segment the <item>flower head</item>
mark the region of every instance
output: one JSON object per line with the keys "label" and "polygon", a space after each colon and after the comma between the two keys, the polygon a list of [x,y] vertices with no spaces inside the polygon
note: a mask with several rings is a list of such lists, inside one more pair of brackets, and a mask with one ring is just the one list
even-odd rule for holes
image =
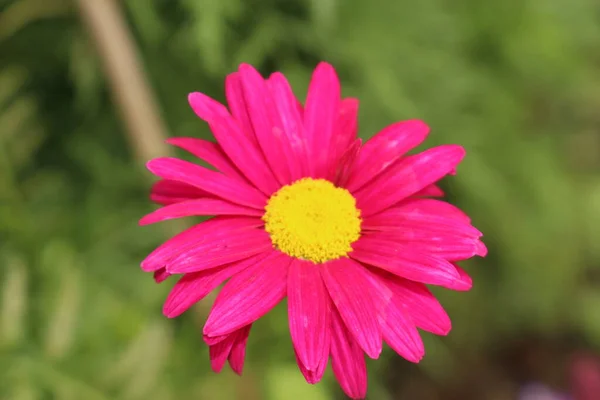
{"label": "flower head", "polygon": [[275,73],[265,80],[248,64],[226,78],[227,107],[200,93],[191,93],[188,101],[197,115],[208,123],[218,143],[192,138],[173,138],[168,141],[212,165],[217,171],[175,158],[157,158],[148,163],[149,170],[162,179],[153,186],[151,199],[165,206],[142,218],[141,224],[194,215],[216,216],[184,231],[161,245],[142,262],[142,270],[153,272],[158,283],[173,274],[181,276],[166,300],[164,314],[175,318],[224,282],[203,329],[213,369],[219,372],[227,360],[234,371],[241,374],[250,326],[287,296],[289,327],[299,369],[309,383],[319,382],[329,362],[345,394],[356,399],[366,396],[367,379],[364,355],[377,359],[385,342],[408,361],[418,362],[425,354],[418,328],[440,335],[449,333],[451,320],[425,285],[437,285],[456,290],[470,290],[472,280],[455,262],[487,253],[479,232],[461,210],[436,198],[444,195],[435,182],[453,172],[466,153],[462,147],[454,145],[439,146],[415,155],[406,154],[425,140],[429,130],[425,123],[415,120],[394,123],[363,144],[356,136],[358,100],[340,97],[340,84],[333,68],[324,62],[315,69],[304,106],[297,100],[283,74]]}

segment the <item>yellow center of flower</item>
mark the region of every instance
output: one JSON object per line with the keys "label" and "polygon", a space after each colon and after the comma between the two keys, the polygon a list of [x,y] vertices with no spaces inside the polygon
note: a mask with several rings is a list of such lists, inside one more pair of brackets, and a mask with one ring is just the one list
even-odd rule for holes
{"label": "yellow center of flower", "polygon": [[266,212],[263,217],[266,231],[270,234],[271,240],[276,248],[292,257],[309,260],[315,263],[322,263],[345,256],[352,250],[351,245],[360,237],[361,223],[360,212],[357,208],[355,198],[346,190],[335,186],[329,181],[322,179],[303,178],[278,190],[269,200],[265,208]]}

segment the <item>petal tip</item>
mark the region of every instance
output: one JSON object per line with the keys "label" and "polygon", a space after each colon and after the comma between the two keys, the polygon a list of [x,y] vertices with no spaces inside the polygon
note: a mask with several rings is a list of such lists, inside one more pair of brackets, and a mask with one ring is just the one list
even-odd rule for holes
{"label": "petal tip", "polygon": [[412,120],[407,120],[403,122],[406,124],[412,129],[416,131],[423,132],[424,136],[430,132],[430,128],[428,124],[422,120],[418,119],[410,119]]}
{"label": "petal tip", "polygon": [[335,73],[336,72],[334,67],[333,66],[333,65],[326,61],[320,61],[315,68],[315,71],[331,72]]}
{"label": "petal tip", "polygon": [[246,63],[241,63],[238,68],[238,71],[241,77],[248,76],[249,74],[256,75],[260,76],[262,80],[262,76],[260,73],[255,67],[250,64]]}
{"label": "petal tip", "polygon": [[478,240],[476,244],[476,252],[475,254],[481,257],[486,257],[488,253],[488,250],[486,246],[482,241]]}

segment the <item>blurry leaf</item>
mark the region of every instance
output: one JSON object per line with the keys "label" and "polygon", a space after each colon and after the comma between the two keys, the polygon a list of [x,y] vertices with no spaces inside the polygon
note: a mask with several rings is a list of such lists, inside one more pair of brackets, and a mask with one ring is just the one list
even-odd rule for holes
{"label": "blurry leaf", "polygon": [[198,58],[207,71],[214,74],[223,69],[226,59],[225,54],[228,29],[228,20],[236,15],[241,8],[241,3],[237,0],[224,0],[220,1],[204,0],[184,0],[183,4],[194,16],[191,33],[195,39],[198,49]]}
{"label": "blurry leaf", "polygon": [[81,305],[81,300],[82,282],[80,278],[80,273],[75,269],[79,266],[70,264],[69,260],[65,260],[61,266],[57,265],[55,271],[61,275],[61,282],[58,287],[58,292],[55,297],[56,298],[53,312],[49,317],[45,343],[46,353],[53,358],[60,358],[64,356],[73,345],[77,320]]}
{"label": "blurry leaf", "polygon": [[24,69],[16,68],[5,68],[0,71],[0,110],[7,106],[8,104],[24,85],[26,81],[27,74]]}
{"label": "blurry leaf", "polygon": [[337,7],[339,7],[338,0],[309,0],[311,8],[314,23],[316,27],[320,30],[325,32],[329,31],[332,26],[335,22],[337,15],[336,16]]}
{"label": "blurry leaf", "polygon": [[15,2],[0,14],[0,42],[26,25],[37,20],[65,15],[71,9],[71,2],[67,0],[20,0]]}
{"label": "blurry leaf", "polygon": [[143,3],[136,0],[126,1],[126,5],[130,11],[135,27],[140,30],[141,36],[143,40],[152,45],[157,45],[164,37],[166,33],[166,28],[161,17],[158,13],[155,3],[149,2],[145,2]]}
{"label": "blurry leaf", "polygon": [[577,305],[573,308],[576,312],[575,316],[577,324],[583,331],[587,340],[591,341],[595,347],[600,346],[600,313],[597,312],[600,307],[600,291],[587,288],[579,293]]}
{"label": "blurry leaf", "polygon": [[2,282],[0,317],[0,347],[12,346],[16,345],[25,338],[25,328],[28,296],[27,291],[27,287],[28,273],[24,263],[21,259],[9,256],[0,258],[0,263],[4,264]]}
{"label": "blurry leaf", "polygon": [[240,63],[248,63],[252,65],[260,65],[262,61],[266,59],[281,43],[285,38],[279,34],[284,29],[285,25],[283,21],[281,21],[277,15],[266,15],[261,21],[261,23],[256,26],[254,31],[245,39],[238,50],[233,63],[232,68],[236,68]]}
{"label": "blurry leaf", "polygon": [[123,353],[113,367],[105,373],[107,382],[127,384],[123,390],[123,399],[138,399],[145,398],[159,380],[171,345],[170,330],[162,321],[156,321],[143,328],[137,337]]}
{"label": "blurry leaf", "polygon": [[82,111],[87,111],[90,115],[97,108],[102,88],[103,80],[99,66],[99,61],[90,42],[87,37],[82,36],[74,39],[71,46],[70,65],[70,73],[77,93],[75,99],[78,106],[82,107]]}
{"label": "blurry leaf", "polygon": [[590,256],[595,262],[594,268],[600,268],[600,181],[595,180],[589,184],[589,189],[583,193],[583,207],[581,210],[581,217],[585,224],[586,228],[585,235],[587,247],[590,251]]}

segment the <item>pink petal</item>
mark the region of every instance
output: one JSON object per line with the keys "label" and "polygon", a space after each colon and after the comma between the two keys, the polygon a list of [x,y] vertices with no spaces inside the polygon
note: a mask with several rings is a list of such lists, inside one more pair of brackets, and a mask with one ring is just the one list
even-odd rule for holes
{"label": "pink petal", "polygon": [[223,151],[220,144],[201,139],[184,137],[169,138],[166,142],[187,151],[195,156],[211,165],[224,174],[231,177],[236,178],[245,182],[245,178],[234,165]]}
{"label": "pink petal", "polygon": [[479,241],[477,243],[476,255],[483,257],[487,256],[488,250],[486,246],[483,242]]}
{"label": "pink petal", "polygon": [[409,246],[401,246],[395,243],[386,240],[363,236],[353,245],[354,251],[349,255],[353,258],[363,263],[377,267],[407,279],[419,282],[447,287],[452,287],[461,277],[452,264],[444,259],[417,252]]}
{"label": "pink petal", "polygon": [[444,197],[445,195],[444,191],[438,186],[435,184],[433,184],[426,187],[413,195],[413,197],[421,198],[424,197]]}
{"label": "pink petal", "polygon": [[208,193],[185,183],[169,180],[159,180],[152,186],[150,198],[152,201],[159,204],[166,205],[207,196],[211,196]]}
{"label": "pink petal", "polygon": [[355,162],[360,150],[362,143],[362,139],[356,139],[350,146],[342,156],[339,160],[337,164],[333,165],[335,170],[330,174],[333,178],[333,182],[339,187],[345,187],[348,180],[354,168]]}
{"label": "pink petal", "polygon": [[203,198],[192,200],[184,201],[161,208],[147,215],[140,220],[139,225],[145,225],[155,223],[171,219],[189,216],[216,215],[232,215],[261,216],[265,213],[260,210],[246,207],[228,202],[224,200],[212,198]]}
{"label": "pink petal", "polygon": [[460,280],[456,282],[454,286],[450,288],[458,291],[467,291],[471,289],[472,287],[472,278],[461,268],[455,263],[453,263],[454,266],[460,276]]}
{"label": "pink petal", "polygon": [[322,264],[322,275],[331,298],[347,327],[359,344],[371,358],[378,358],[382,348],[382,334],[374,311],[375,307],[373,298],[374,294],[370,291],[364,268],[359,264],[347,258],[342,258]]}
{"label": "pink petal", "polygon": [[397,207],[404,211],[402,212],[434,215],[437,215],[463,222],[463,223],[470,224],[471,220],[466,213],[455,206],[444,201],[433,199],[425,199],[421,198],[419,199],[411,199],[404,202]]}
{"label": "pink petal", "polygon": [[209,346],[212,346],[228,338],[229,334],[222,335],[218,336],[213,336],[211,337],[203,334],[203,339],[205,343]]}
{"label": "pink petal", "polygon": [[251,327],[251,325],[248,325],[226,336],[224,340],[216,344],[209,347],[209,354],[213,371],[217,372],[217,373],[221,371],[226,361],[228,360],[233,371],[239,375],[242,373],[244,363],[246,346]]}
{"label": "pink petal", "polygon": [[[324,359],[322,363],[320,363],[315,371],[308,370],[299,359],[298,353],[294,350],[295,355],[297,364],[299,368],[307,383],[311,384],[315,384],[321,381],[328,362],[328,357]],[[328,324],[328,329],[331,329],[331,324]]]}
{"label": "pink petal", "polygon": [[244,259],[273,249],[272,243],[268,234],[262,229],[247,230],[243,229],[230,232],[225,236],[217,237],[209,232],[202,241],[192,248],[186,249],[166,263],[167,271],[171,273],[186,273],[195,272],[220,266],[229,263]]}
{"label": "pink petal", "polygon": [[403,306],[416,326],[426,331],[439,335],[447,335],[451,329],[451,321],[448,315],[433,294],[429,291],[425,285],[397,277],[390,274],[380,273],[379,276],[385,284],[393,293],[393,301],[399,306]]}
{"label": "pink petal", "polygon": [[248,341],[250,330],[252,325],[250,324],[245,327],[238,330],[238,333],[229,355],[228,359],[230,366],[235,373],[239,375],[242,375],[245,359],[247,341]]}
{"label": "pink petal", "polygon": [[268,82],[268,86],[272,95],[274,103],[277,108],[282,126],[283,131],[290,146],[291,152],[289,163],[291,176],[291,180],[294,181],[309,175],[308,165],[310,160],[303,126],[302,115],[298,108],[298,103],[287,80],[283,74],[276,72],[269,77]]}
{"label": "pink petal", "polygon": [[170,318],[177,317],[194,304],[201,300],[227,279],[246,268],[259,262],[267,256],[263,253],[249,258],[245,260],[231,263],[222,267],[186,274],[177,282],[169,294],[165,302],[163,309],[164,315]]}
{"label": "pink petal", "polygon": [[367,271],[368,280],[372,287],[372,290],[379,295],[375,300],[378,320],[381,326],[383,337],[390,347],[407,360],[413,362],[417,362],[421,360],[424,354],[424,345],[414,323],[409,316],[403,304],[398,302],[392,289],[385,284],[384,279],[380,276]]}
{"label": "pink petal", "polygon": [[209,347],[209,356],[212,370],[217,373],[221,371],[227,360],[229,356],[236,339],[237,335],[237,331],[227,335],[226,339],[214,345]]}
{"label": "pink petal", "polygon": [[151,160],[147,165],[148,169],[154,174],[162,178],[186,183],[224,199],[229,200],[235,203],[259,209],[263,209],[266,203],[265,195],[249,185],[239,180],[235,179],[186,161],[174,158],[165,157]]}
{"label": "pink petal", "polygon": [[311,176],[315,178],[324,178],[329,170],[329,163],[331,162],[332,144],[332,138],[338,115],[340,102],[340,84],[334,68],[329,64],[322,62],[316,67],[309,86],[304,115],[304,125],[312,159]]}
{"label": "pink petal", "polygon": [[298,169],[290,143],[284,132],[275,103],[264,79],[253,67],[247,64],[242,64],[239,68],[240,75],[247,107],[257,140],[267,161],[280,184],[284,185],[292,182],[291,175],[292,170],[296,171],[295,176],[299,175]]}
{"label": "pink petal", "polygon": [[289,325],[293,344],[301,362],[308,370],[316,371],[320,365],[327,363],[330,343],[330,300],[318,267],[311,262],[297,259],[293,259],[289,268],[287,285]]}
{"label": "pink petal", "polygon": [[250,139],[248,134],[242,130],[235,119],[230,116],[224,106],[212,99],[200,93],[191,93],[187,98],[194,111],[199,117],[208,122],[215,137],[228,157],[247,178],[251,182],[266,195],[271,194],[278,189],[279,185],[276,181],[260,149],[254,141]]}
{"label": "pink petal", "polygon": [[155,271],[154,272],[153,276],[156,283],[160,283],[167,279],[171,274],[169,274],[166,270],[164,267],[160,269]]}
{"label": "pink petal", "polygon": [[291,260],[287,255],[273,251],[269,257],[233,276],[225,285],[219,294],[212,309],[202,333],[210,337],[223,335],[229,333],[255,321],[264,315],[285,297],[287,286],[287,276],[289,264]]}
{"label": "pink petal", "polygon": [[341,318],[337,312],[332,312],[332,331],[331,358],[332,370],[342,389],[346,395],[353,399],[365,399],[367,390],[367,370],[363,352],[352,336],[347,330]]}
{"label": "pink petal", "polygon": [[436,230],[422,226],[418,228],[416,224],[407,225],[407,230],[395,230],[375,231],[365,230],[363,234],[365,238],[387,241],[393,247],[408,247],[417,252],[430,255],[438,258],[442,258],[448,261],[458,261],[467,259],[477,255],[480,250],[479,240],[477,237],[462,235],[456,232],[449,231],[447,226],[440,225],[435,227]]}
{"label": "pink petal", "polygon": [[216,217],[189,228],[168,240],[148,255],[145,260],[141,263],[142,270],[149,272],[157,270],[165,266],[167,262],[174,258],[182,252],[195,247],[211,238],[216,239],[228,236],[231,232],[235,232],[241,230],[248,230],[263,226],[264,222],[260,218],[244,217]]}
{"label": "pink petal", "polygon": [[357,199],[357,204],[364,217],[378,213],[412,195],[445,176],[461,161],[465,154],[463,147],[452,145],[447,145],[433,148],[416,155],[408,157],[384,171],[354,194]]}
{"label": "pink petal", "polygon": [[401,236],[409,237],[413,231],[420,233],[424,236],[436,237],[443,242],[445,236],[453,237],[458,236],[473,238],[480,238],[483,234],[472,226],[469,221],[465,220],[464,213],[447,203],[429,199],[413,200],[403,205],[387,209],[375,215],[365,217],[361,225],[363,229],[382,231],[402,231]]}
{"label": "pink petal", "polygon": [[244,92],[239,73],[235,72],[227,76],[225,88],[227,101],[232,114],[244,134],[252,144],[258,148],[258,144],[253,129],[245,99]]}
{"label": "pink petal", "polygon": [[422,340],[413,322],[407,314],[407,312],[396,303],[391,303],[387,311],[387,318],[382,324],[382,331],[385,342],[398,354],[410,362],[418,363],[423,357],[425,352]]}
{"label": "pink petal", "polygon": [[429,132],[429,127],[423,122],[419,120],[408,120],[410,121],[399,122],[385,128],[366,143],[361,150],[356,165],[355,173],[351,177],[346,189],[353,192],[359,189],[367,183],[368,183],[402,157],[410,150],[422,143],[425,139]]}
{"label": "pink petal", "polygon": [[358,125],[358,111],[359,103],[358,99],[352,98],[346,98],[341,100],[339,107],[338,115],[332,140],[332,160],[339,160],[343,154],[347,151],[348,147],[356,140]]}
{"label": "pink petal", "polygon": [[304,107],[302,103],[298,100],[297,100],[296,104],[297,110],[302,120],[304,119]]}

